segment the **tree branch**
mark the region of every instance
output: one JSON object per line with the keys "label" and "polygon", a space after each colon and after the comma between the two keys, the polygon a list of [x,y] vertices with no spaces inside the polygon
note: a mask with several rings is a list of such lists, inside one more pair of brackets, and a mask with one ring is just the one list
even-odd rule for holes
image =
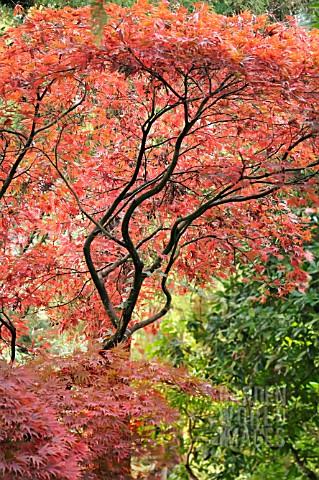
{"label": "tree branch", "polygon": [[[16,329],[7,314],[2,310],[1,314],[0,315],[0,320],[1,324],[5,326],[9,331],[11,335],[11,343],[10,341],[11,349],[11,362],[13,363],[15,359],[16,345]],[[5,318],[6,319],[2,318],[1,317],[2,314]]]}

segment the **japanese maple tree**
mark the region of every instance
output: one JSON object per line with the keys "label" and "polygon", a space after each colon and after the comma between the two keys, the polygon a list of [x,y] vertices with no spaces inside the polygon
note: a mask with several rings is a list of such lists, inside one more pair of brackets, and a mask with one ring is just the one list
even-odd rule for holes
{"label": "japanese maple tree", "polygon": [[[161,426],[163,422],[172,423],[177,419],[177,412],[170,408],[158,385],[165,384],[185,392],[208,395],[216,401],[230,398],[226,393],[220,392],[209,385],[190,377],[185,369],[178,370],[168,365],[161,365],[143,360],[131,362],[127,357],[127,353],[123,348],[107,352],[103,360],[93,349],[85,353],[79,351],[69,356],[54,356],[45,359],[41,358],[15,368],[1,361],[0,410],[0,473],[3,480],[19,478],[34,480],[46,479],[73,480],[80,478],[93,480],[110,478],[119,480],[131,478],[129,460],[132,455],[138,458],[149,455],[161,465],[172,460],[165,454],[165,446],[153,436],[155,425]],[[172,428],[168,435],[172,444]]]}
{"label": "japanese maple tree", "polygon": [[[318,33],[305,31],[294,24],[270,24],[266,16],[253,16],[247,13],[234,17],[224,17],[213,13],[203,4],[192,15],[182,8],[172,11],[165,2],[155,6],[140,2],[129,10],[112,4],[106,7],[108,22],[100,45],[95,45],[90,34],[89,9],[33,11],[19,28],[9,30],[1,39],[1,223],[1,286],[2,330],[18,336],[25,332],[24,315],[44,307],[52,321],[66,327],[85,319],[88,333],[108,338],[103,345],[104,350],[126,340],[137,330],[160,319],[171,307],[170,283],[181,277],[204,284],[215,275],[226,275],[233,265],[236,252],[249,259],[266,261],[268,255],[290,254],[292,266],[279,290],[302,287],[308,278],[300,267],[304,258],[303,241],[309,239],[309,228],[292,213],[291,208],[317,203],[318,139]],[[150,313],[148,303],[156,291],[161,291],[165,302],[158,311]]]}

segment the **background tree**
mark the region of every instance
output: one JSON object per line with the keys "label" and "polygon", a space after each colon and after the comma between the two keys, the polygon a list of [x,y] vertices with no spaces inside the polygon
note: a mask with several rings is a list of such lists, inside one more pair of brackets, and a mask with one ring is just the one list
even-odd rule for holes
{"label": "background tree", "polygon": [[[183,413],[185,425],[178,430],[186,432],[181,442],[181,448],[184,453],[184,463],[174,469],[169,478],[189,478],[188,470],[196,474],[199,479],[211,478],[226,479],[261,479],[266,478],[317,479],[319,474],[317,441],[319,425],[318,410],[318,291],[318,244],[309,253],[308,273],[312,276],[307,293],[294,291],[285,298],[266,294],[267,286],[247,279],[253,275],[250,269],[240,272],[230,280],[222,280],[214,291],[200,292],[181,308],[179,313],[175,312],[171,321],[164,321],[154,345],[150,345],[149,352],[168,358],[176,365],[186,365],[192,372],[202,376],[204,371],[207,379],[227,386],[239,400],[238,404],[212,406],[206,401],[186,399],[179,395],[173,395],[173,401]],[[267,266],[273,277],[281,278],[283,261],[270,261]]]}
{"label": "background tree", "polygon": [[[307,11],[310,2],[307,0],[290,0],[286,2],[278,0],[259,0],[255,2],[248,0],[225,0],[221,1],[211,0],[207,3],[216,13],[230,15],[242,12],[248,10],[255,14],[268,13],[275,16],[276,20],[284,20],[287,15],[296,15]],[[39,1],[29,0],[22,0],[19,2],[8,1],[2,0],[1,4],[13,9],[17,3],[25,8],[35,6],[37,7],[42,6],[54,8],[63,8],[67,6],[75,8],[95,3],[87,0],[43,0]],[[190,10],[194,8],[194,2],[188,0],[184,0],[180,2],[172,2],[172,5],[181,5],[186,7]],[[134,3],[130,0],[118,0],[116,3],[124,7],[130,7]]]}

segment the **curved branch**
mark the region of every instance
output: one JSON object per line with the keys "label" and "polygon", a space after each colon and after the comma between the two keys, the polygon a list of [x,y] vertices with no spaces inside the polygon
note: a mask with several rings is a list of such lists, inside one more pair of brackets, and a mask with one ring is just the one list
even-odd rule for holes
{"label": "curved branch", "polygon": [[286,442],[294,457],[298,465],[303,472],[309,480],[318,480],[318,475],[312,470],[307,467],[305,458],[302,457],[300,453],[290,442]]}
{"label": "curved branch", "polygon": [[[48,87],[55,81],[53,80],[47,85],[41,95],[38,90],[37,97],[37,102],[35,108],[34,115],[29,136],[23,138],[27,138],[25,145],[22,151],[18,156],[16,160],[13,164],[9,173],[0,190],[0,201],[7,191],[11,183],[14,178],[16,173],[19,166],[29,149],[32,145],[35,137],[41,132],[47,130],[57,123],[60,120],[77,108],[85,100],[86,96],[86,85],[82,81],[77,79],[78,82],[84,86],[84,93],[81,99],[73,105],[63,112],[54,120],[48,124],[36,129],[37,120],[39,116],[41,102],[49,89]],[[16,133],[19,137],[24,135]]]}
{"label": "curved branch", "polygon": [[28,138],[23,149],[12,166],[10,171],[7,176],[0,190],[0,201],[7,191],[16,173],[19,166],[29,149],[32,144],[35,134],[36,121],[39,115],[40,104],[41,103],[37,102],[35,108],[34,118],[32,124],[30,133]]}
{"label": "curved branch", "polygon": [[4,315],[5,319],[0,316],[0,320],[1,324],[5,326],[9,331],[11,335],[11,339],[10,343],[11,347],[11,362],[13,363],[15,359],[16,343],[16,329],[7,314],[2,310],[1,314],[0,315]]}

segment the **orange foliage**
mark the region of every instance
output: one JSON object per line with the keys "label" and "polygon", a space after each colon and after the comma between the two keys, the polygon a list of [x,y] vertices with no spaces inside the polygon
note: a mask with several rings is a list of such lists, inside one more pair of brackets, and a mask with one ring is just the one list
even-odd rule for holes
{"label": "orange foliage", "polygon": [[[247,13],[231,18],[215,15],[203,4],[192,15],[182,8],[173,11],[164,3],[155,7],[141,0],[129,10],[113,4],[106,7],[108,21],[99,47],[91,40],[89,8],[33,11],[22,26],[8,31],[0,40],[1,68],[1,195],[3,203],[1,218],[1,303],[3,311],[8,311],[20,333],[24,328],[23,316],[31,309],[45,308],[53,323],[59,323],[61,330],[85,318],[88,334],[101,335],[113,325],[116,331],[113,344],[129,337],[132,331],[161,317],[170,307],[167,279],[173,266],[180,277],[204,283],[216,275],[226,276],[233,267],[235,254],[244,260],[286,253],[291,256],[293,272],[289,272],[288,285],[303,286],[308,279],[300,266],[304,257],[302,242],[309,237],[304,225],[291,211],[291,207],[318,203],[316,174],[318,167],[318,33],[279,23],[270,27],[266,16],[255,17]],[[166,301],[163,309],[149,319],[142,307],[161,287]],[[85,237],[87,241],[85,262],[82,252]]]}

